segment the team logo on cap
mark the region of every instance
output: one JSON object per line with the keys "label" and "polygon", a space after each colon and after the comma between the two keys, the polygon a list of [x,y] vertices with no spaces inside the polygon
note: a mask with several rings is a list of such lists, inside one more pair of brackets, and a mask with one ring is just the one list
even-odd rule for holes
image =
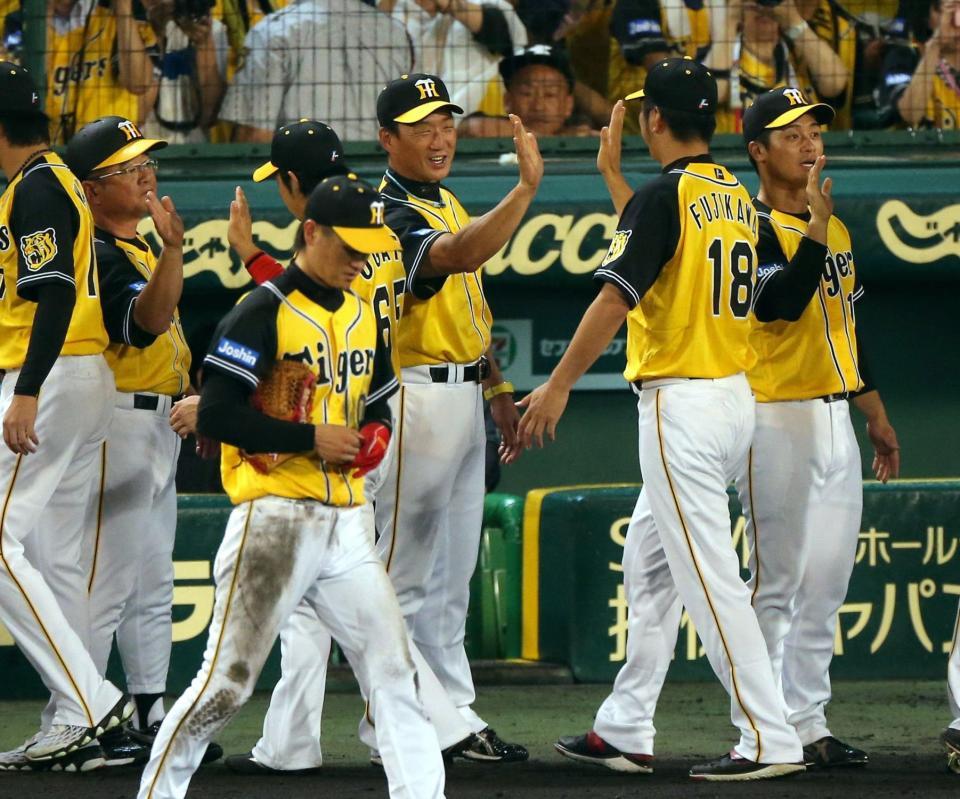
{"label": "team logo on cap", "polygon": [[419,91],[421,100],[425,100],[429,98],[439,98],[439,94],[434,79],[425,78],[417,81],[414,84]]}
{"label": "team logo on cap", "polygon": [[128,120],[118,123],[118,127],[124,134],[127,141],[133,141],[131,140],[142,138],[142,134],[134,123]]}
{"label": "team logo on cap", "polygon": [[799,89],[793,88],[788,88],[783,90],[783,96],[787,98],[791,106],[804,105],[808,104],[803,94]]}
{"label": "team logo on cap", "polygon": [[614,235],[607,253],[603,259],[601,266],[604,266],[618,259],[624,252],[628,241],[633,231],[631,230],[617,230]]}
{"label": "team logo on cap", "polygon": [[382,226],[384,223],[384,203],[381,201],[375,201],[370,204],[371,217],[370,224],[376,226]]}
{"label": "team logo on cap", "polygon": [[701,110],[708,108],[710,104],[709,100],[705,98],[702,98],[697,107]]}
{"label": "team logo on cap", "polygon": [[51,227],[20,237],[20,250],[29,270],[37,271],[54,259],[58,252],[55,230]]}

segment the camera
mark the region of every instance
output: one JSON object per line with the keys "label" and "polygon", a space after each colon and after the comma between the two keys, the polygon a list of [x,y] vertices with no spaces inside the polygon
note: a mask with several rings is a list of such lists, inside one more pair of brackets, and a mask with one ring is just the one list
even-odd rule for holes
{"label": "camera", "polygon": [[215,0],[174,0],[174,6],[173,15],[175,19],[184,19],[199,20],[207,18],[215,4]]}

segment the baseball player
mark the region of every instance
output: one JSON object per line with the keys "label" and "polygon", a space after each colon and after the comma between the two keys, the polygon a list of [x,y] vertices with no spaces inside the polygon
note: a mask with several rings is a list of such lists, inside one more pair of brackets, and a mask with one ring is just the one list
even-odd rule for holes
{"label": "baseball player", "polygon": [[[397,239],[383,223],[383,204],[377,191],[353,176],[328,177],[310,194],[297,244],[297,256],[283,274],[252,291],[220,324],[204,362],[205,375],[199,412],[200,433],[224,442],[221,468],[225,489],[237,507],[232,513],[216,561],[215,606],[204,663],[196,679],[166,717],[155,742],[140,788],[140,799],[182,798],[207,742],[247,700],[282,624],[306,597],[325,626],[355,658],[352,664],[377,707],[376,735],[392,797],[442,797],[444,776],[437,738],[419,702],[416,670],[409,653],[397,600],[374,549],[365,504],[362,474],[379,462],[391,420],[387,400],[398,384],[371,308],[349,289],[371,253],[395,251]],[[295,366],[306,374],[295,394],[303,414],[291,420],[268,415],[271,391],[286,397],[291,389],[276,385],[277,375]]]}
{"label": "baseball player", "polygon": [[439,182],[449,174],[457,145],[453,113],[461,113],[438,76],[410,73],[390,82],[378,96],[379,141],[388,154],[388,168],[382,182],[388,224],[400,238],[407,278],[402,321],[398,329],[397,345],[402,378],[396,429],[397,446],[376,504],[378,548],[395,589],[413,640],[476,736],[462,754],[471,759],[493,762],[525,761],[529,753],[522,746],[504,742],[471,707],[476,695],[463,643],[471,577],[476,565],[483,511],[485,448],[483,397],[488,397],[509,458],[516,456],[517,413],[512,401],[512,386],[504,380],[492,359],[487,359],[492,318],[482,287],[481,266],[509,240],[533,199],[544,171],[535,138],[512,116],[520,174],[518,184],[490,212],[472,221],[455,195]]}
{"label": "baseball player", "polygon": [[[274,690],[265,720],[261,739],[249,753],[229,756],[227,766],[238,773],[260,774],[309,773],[323,765],[320,734],[327,665],[332,639],[310,604],[303,601],[280,631],[281,649],[281,678]],[[273,138],[270,161],[254,171],[255,182],[275,178],[281,196],[290,213],[302,221],[310,190],[325,177],[346,172],[340,140],[330,127],[311,119],[279,127]],[[405,275],[399,251],[372,254],[352,289],[372,306],[383,343],[390,351],[395,371],[399,372],[394,341],[401,312]],[[415,646],[408,642],[419,676],[422,701],[443,749],[448,753],[468,740],[472,733]],[[257,284],[279,276],[284,267],[253,245],[251,216],[243,191],[238,187],[235,200],[231,204],[228,238]],[[390,450],[380,464],[366,475],[364,494],[373,500],[382,481]],[[359,736],[373,750],[376,763],[380,762],[371,715],[364,714]],[[372,514],[374,509],[368,504],[365,508]]]}
{"label": "baseball player", "polygon": [[[765,93],[744,113],[744,140],[762,182],[755,202],[760,224],[755,312],[757,323],[750,338],[759,358],[748,376],[757,400],[756,429],[745,469],[738,475],[737,486],[750,540],[751,600],[764,635],[776,678],[781,681],[790,722],[799,733],[808,767],[865,766],[867,754],[831,736],[824,710],[831,697],[829,666],[833,655],[836,620],[853,570],[861,519],[862,495],[860,453],[850,418],[850,401],[867,416],[867,431],[875,449],[874,472],[882,483],[899,474],[899,445],[863,356],[855,319],[856,303],[864,293],[857,275],[850,233],[834,214],[831,197],[808,191],[810,174],[823,159],[821,128],[835,117],[829,105],[810,103],[799,89],[788,87]],[[767,287],[791,265],[814,279],[770,303]]]}
{"label": "baseball player", "polygon": [[585,735],[561,738],[556,747],[565,756],[639,774],[653,771],[654,708],[673,653],[682,602],[696,626],[713,669],[731,696],[731,716],[741,735],[732,752],[690,769],[692,779],[721,781],[773,778],[803,771],[802,749],[795,730],[786,722],[784,706],[731,541],[726,488],[746,459],[754,425],[754,403],[745,374],[757,359],[749,340],[758,219],[744,186],[708,154],[717,104],[717,83],[705,67],[689,59],[670,58],[653,66],[642,90],[626,98],[644,100],[639,125],[652,156],[664,166],[663,174],[639,189],[625,207],[608,253],[594,275],[602,289],[582,320],[565,354],[548,381],[519,403],[527,409],[519,427],[522,445],[542,444],[544,432],[553,437],[573,385],[602,352],[626,319],[628,332],[626,377],[639,392],[639,451],[644,483],[628,531],[623,571],[630,612],[627,662],[597,717],[595,728]]}
{"label": "baseball player", "polygon": [[958,613],[955,625],[951,652],[948,667],[948,695],[951,712],[954,716],[954,720],[941,736],[941,740],[947,750],[947,766],[953,773],[960,774],[960,607],[958,607]]}
{"label": "baseball player", "polygon": [[103,765],[103,755],[95,737],[123,723],[134,710],[113,684],[103,679],[88,652],[86,575],[83,568],[84,516],[100,445],[110,424],[115,390],[113,376],[103,356],[108,341],[99,302],[91,216],[81,186],[60,158],[49,149],[48,120],[40,109],[38,92],[25,68],[0,60],[0,165],[9,183],[0,198],[0,365],[4,374],[0,396],[5,447],[0,447],[0,482],[4,493],[0,513],[0,617],[53,696],[41,719],[41,730],[19,747],[0,756],[3,769],[43,767],[83,771]]}
{"label": "baseball player", "polygon": [[[115,633],[135,709],[132,725],[139,740],[120,730],[100,738],[109,766],[145,761],[164,712],[163,701],[172,643],[173,551],[177,517],[175,478],[180,439],[168,425],[171,402],[188,387],[190,355],[176,309],[183,286],[183,225],[169,197],[157,199],[156,163],[149,155],[167,143],[145,138],[132,120],[110,115],[85,125],[69,142],[65,161],[82,183],[93,216],[101,303],[110,343],[105,355],[117,383],[116,406],[107,439],[101,444],[96,483],[88,509],[89,549],[90,652],[99,670],[105,673]],[[158,258],[136,230],[145,215],[151,215],[164,247]]]}

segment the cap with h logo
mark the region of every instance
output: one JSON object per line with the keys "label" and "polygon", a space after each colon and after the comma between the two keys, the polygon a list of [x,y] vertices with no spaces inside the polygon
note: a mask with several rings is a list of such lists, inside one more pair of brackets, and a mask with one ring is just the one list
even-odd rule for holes
{"label": "cap with h logo", "polygon": [[28,70],[21,66],[9,61],[0,61],[0,113],[13,113],[25,116],[29,115],[46,116],[41,107],[39,94]]}
{"label": "cap with h logo", "polygon": [[299,121],[282,126],[275,131],[271,145],[270,161],[260,166],[253,174],[253,181],[259,182],[267,179],[280,171],[312,176],[318,178],[347,173],[343,161],[343,146],[335,131],[324,123],[311,119],[300,119]]}
{"label": "cap with h logo", "polygon": [[450,101],[450,95],[443,81],[437,76],[421,73],[412,73],[401,77],[388,83],[381,91],[377,99],[377,117],[380,125],[385,126],[394,122],[410,124],[420,121],[436,111],[449,110],[462,115],[463,109]]}
{"label": "cap with h logo", "polygon": [[80,179],[85,179],[96,170],[120,164],[149,151],[166,147],[167,141],[145,138],[134,122],[119,116],[106,116],[89,123],[81,128],[68,143],[64,160],[73,173]]}
{"label": "cap with h logo", "polygon": [[834,111],[829,105],[822,103],[810,103],[799,88],[786,87],[768,91],[756,97],[755,102],[743,113],[743,137],[747,143],[754,141],[766,130],[786,127],[807,113],[812,113],[819,124],[824,125],[833,121],[835,115]]}
{"label": "cap with h logo", "polygon": [[715,114],[717,109],[718,93],[716,81],[708,69],[700,63],[688,57],[663,59],[649,70],[642,90],[626,95],[625,100],[648,98],[657,106],[665,109],[709,116]]}
{"label": "cap with h logo", "polygon": [[308,199],[305,211],[305,218],[330,227],[349,248],[363,253],[376,253],[400,249],[400,241],[384,221],[384,200],[378,191],[352,173],[344,175],[325,178],[313,191]]}
{"label": "cap with h logo", "polygon": [[525,67],[532,65],[545,65],[553,68],[562,74],[572,92],[574,81],[574,74],[566,53],[560,48],[554,45],[546,44],[536,44],[528,46],[516,48],[512,54],[505,57],[499,62],[499,71],[505,85],[509,87],[510,82],[517,73]]}

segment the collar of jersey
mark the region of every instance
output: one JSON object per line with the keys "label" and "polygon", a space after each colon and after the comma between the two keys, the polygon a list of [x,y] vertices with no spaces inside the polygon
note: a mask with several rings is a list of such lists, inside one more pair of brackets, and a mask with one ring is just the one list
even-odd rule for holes
{"label": "collar of jersey", "polygon": [[341,307],[344,301],[343,291],[316,282],[291,261],[290,265],[286,268],[282,274],[270,281],[286,295],[295,289],[312,301],[330,311],[335,311]]}
{"label": "collar of jersey", "polygon": [[388,168],[384,178],[399,188],[408,195],[418,200],[426,202],[441,208],[445,206],[441,193],[441,184],[434,182],[422,182],[401,176]]}
{"label": "collar of jersey", "polygon": [[115,236],[109,232],[99,227],[95,227],[94,235],[96,240],[107,242],[114,241],[124,243],[144,251],[149,251],[149,245],[138,236],[133,238],[128,238]]}
{"label": "collar of jersey", "polygon": [[758,211],[768,214],[776,213],[795,218],[809,223],[811,216],[809,211],[802,213],[796,213],[788,212],[773,208],[762,202],[757,197],[753,197],[753,202]]}
{"label": "collar of jersey", "polygon": [[711,153],[707,153],[694,156],[687,156],[679,159],[667,165],[662,168],[662,174],[666,174],[675,169],[681,169],[691,163],[716,163]]}

